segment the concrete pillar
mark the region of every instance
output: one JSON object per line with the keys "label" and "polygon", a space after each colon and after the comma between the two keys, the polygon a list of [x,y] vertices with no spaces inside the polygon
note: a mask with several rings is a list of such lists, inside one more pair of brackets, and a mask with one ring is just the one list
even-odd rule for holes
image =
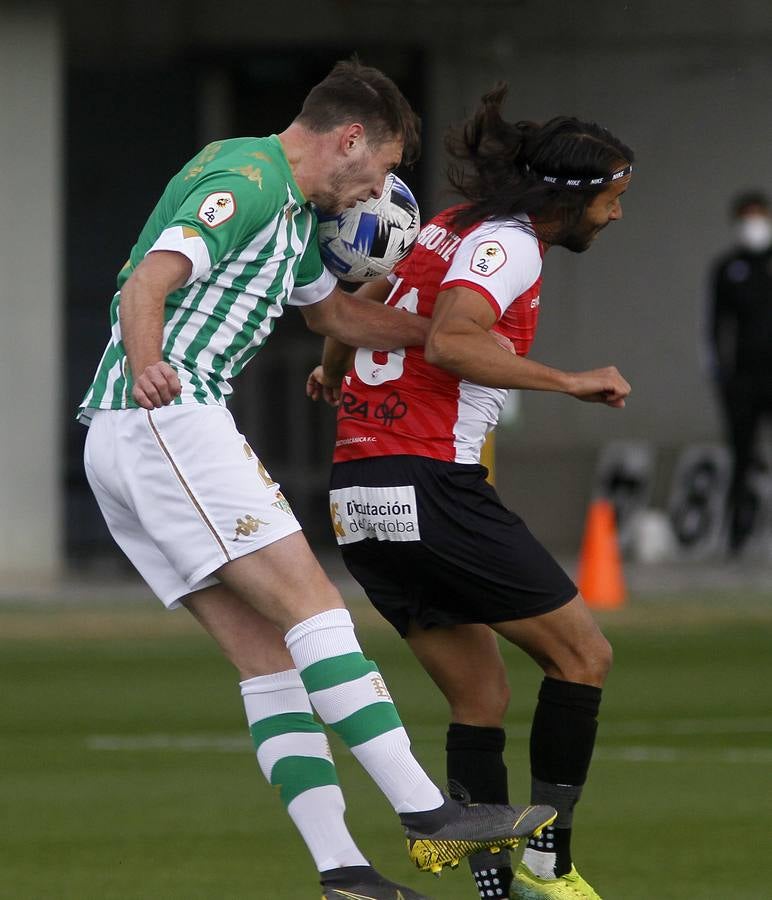
{"label": "concrete pillar", "polygon": [[62,322],[61,152],[62,58],[59,27],[53,5],[0,7],[0,266],[0,580],[52,578],[60,569],[62,548],[60,447]]}

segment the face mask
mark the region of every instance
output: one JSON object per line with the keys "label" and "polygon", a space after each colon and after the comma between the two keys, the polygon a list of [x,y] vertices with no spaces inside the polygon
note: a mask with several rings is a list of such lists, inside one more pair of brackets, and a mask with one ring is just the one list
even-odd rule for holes
{"label": "face mask", "polygon": [[746,249],[753,252],[763,251],[772,244],[772,221],[766,216],[757,214],[744,217],[736,223],[736,236],[740,245]]}

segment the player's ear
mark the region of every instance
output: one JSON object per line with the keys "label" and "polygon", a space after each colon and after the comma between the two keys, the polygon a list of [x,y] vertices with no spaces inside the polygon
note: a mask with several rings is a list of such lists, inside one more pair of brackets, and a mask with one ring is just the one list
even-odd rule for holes
{"label": "player's ear", "polygon": [[343,128],[340,138],[340,145],[342,152],[346,155],[356,154],[362,151],[365,141],[365,130],[363,125],[359,123],[351,123]]}

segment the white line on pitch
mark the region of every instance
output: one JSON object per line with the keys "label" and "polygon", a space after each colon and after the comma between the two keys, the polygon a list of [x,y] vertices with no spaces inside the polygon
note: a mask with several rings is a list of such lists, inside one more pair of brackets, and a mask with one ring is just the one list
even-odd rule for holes
{"label": "white line on pitch", "polygon": [[[605,720],[601,711],[599,734],[601,738],[621,736],[676,736],[725,735],[760,734],[772,733],[772,717],[720,718],[670,718],[609,722]],[[530,723],[519,722],[505,725],[507,733],[511,738],[526,737],[530,734]],[[423,740],[435,735],[438,729],[434,726],[410,726],[409,731],[413,738]]]}
{"label": "white line on pitch", "polygon": [[[708,762],[733,764],[772,763],[772,749],[764,748],[729,747],[707,748],[681,748],[662,746],[610,746],[599,745],[593,755],[600,760],[640,763]],[[121,751],[125,752],[164,751],[243,753],[251,751],[251,743],[248,737],[229,735],[177,735],[152,734],[143,736],[95,735],[87,739],[87,748],[96,751]]]}
{"label": "white line on pitch", "polygon": [[610,747],[598,746],[593,755],[594,759],[599,760],[638,763],[667,763],[700,762],[736,764],[772,764],[772,748],[750,748],[728,747],[707,749],[642,746],[630,746]]}
{"label": "white line on pitch", "polygon": [[[691,736],[709,735],[764,734],[772,734],[772,717],[707,719],[635,719],[631,721],[611,722],[606,721],[601,711],[599,735],[601,739],[611,737],[666,737],[670,735]],[[415,740],[433,740],[438,728],[432,725],[414,725],[409,728],[410,734]],[[506,725],[507,735],[512,738],[528,737],[531,730],[531,722],[519,722]]]}
{"label": "white line on pitch", "polygon": [[772,732],[772,717],[740,718],[722,718],[643,720],[638,721],[602,723],[601,726],[604,734],[615,735],[684,735],[766,733]]}
{"label": "white line on pitch", "polygon": [[91,735],[86,741],[88,749],[102,751],[132,751],[177,750],[201,752],[237,752],[241,753],[250,749],[252,745],[248,735],[185,735],[150,734],[146,735]]}

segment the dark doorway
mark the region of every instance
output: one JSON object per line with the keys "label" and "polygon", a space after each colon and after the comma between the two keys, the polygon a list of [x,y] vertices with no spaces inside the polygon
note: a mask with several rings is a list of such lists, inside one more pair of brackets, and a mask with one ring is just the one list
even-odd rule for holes
{"label": "dark doorway", "polygon": [[[134,69],[70,65],[67,82],[66,214],[67,380],[68,408],[73,414],[92,377],[108,336],[108,309],[117,274],[149,212],[169,179],[205,142],[223,135],[209,133],[214,120],[231,136],[271,134],[282,130],[292,120],[309,88],[324,77],[336,60],[351,55],[352,47],[297,47],[289,49],[196,50],[162,64]],[[234,383],[235,395],[230,405],[237,422],[287,496],[315,549],[333,549],[326,492],[334,432],[334,411],[305,400],[304,381],[321,353],[321,340],[306,329],[299,311],[289,308],[278,324],[275,335]],[[108,533],[88,487],[81,463],[85,429],[70,418],[66,427],[66,527],[68,560],[79,567],[102,561],[123,559]],[[423,113],[423,58],[418,50],[385,47],[357,48],[362,61],[380,67],[394,78],[419,113]],[[421,166],[403,175],[422,202]],[[215,82],[217,91],[206,90]]]}

